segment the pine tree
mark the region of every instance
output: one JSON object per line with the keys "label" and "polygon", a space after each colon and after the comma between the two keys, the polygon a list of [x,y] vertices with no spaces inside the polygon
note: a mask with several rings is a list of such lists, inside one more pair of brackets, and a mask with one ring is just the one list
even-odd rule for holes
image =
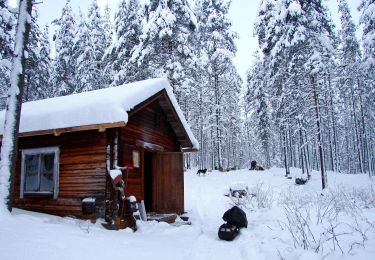
{"label": "pine tree", "polygon": [[104,10],[104,15],[103,17],[104,21],[103,28],[104,26],[105,37],[104,42],[105,50],[103,54],[102,61],[102,66],[104,81],[104,85],[107,86],[111,85],[113,81],[114,75],[113,76],[114,73],[112,69],[112,65],[113,61],[107,57],[107,54],[113,41],[114,30],[111,18],[111,11],[108,5],[107,4]]}
{"label": "pine tree", "polygon": [[367,124],[363,121],[364,134],[368,142],[365,148],[368,158],[368,167],[370,176],[375,174],[375,156],[374,151],[375,145],[374,141],[375,133],[374,129],[375,127],[374,121],[375,115],[375,109],[373,105],[375,98],[375,48],[375,0],[362,0],[359,9],[361,11],[360,24],[363,28],[362,41],[363,50],[362,69],[363,84],[361,88],[363,94],[363,98],[360,102],[362,107],[366,106],[366,114],[362,114],[362,118],[368,118]]}
{"label": "pine tree", "polygon": [[256,133],[257,139],[261,141],[262,152],[263,156],[262,164],[269,168],[271,164],[270,145],[271,131],[271,127],[270,110],[269,103],[266,92],[267,85],[267,81],[263,62],[260,55],[257,51],[254,56],[254,63],[248,72],[247,79],[247,91],[245,99],[246,99],[246,112],[252,114],[250,115],[252,126]]}
{"label": "pine tree", "polygon": [[[280,130],[280,137],[283,148],[283,153],[287,176],[289,166],[295,164],[296,160],[294,145],[296,137],[291,130],[291,125],[299,125],[303,130],[308,126],[311,130],[311,134],[317,133],[315,137],[318,152],[314,158],[319,165],[322,175],[322,187],[326,188],[325,157],[323,146],[324,142],[322,116],[321,104],[325,96],[324,91],[330,83],[330,69],[334,52],[334,39],[333,26],[326,9],[321,0],[311,0],[307,1],[295,0],[282,0],[277,3],[270,0],[263,0],[259,11],[260,17],[255,27],[259,40],[259,44],[265,57],[271,89],[269,94],[274,97],[273,104],[274,117]],[[311,122],[315,122],[315,127]]]}
{"label": "pine tree", "polygon": [[37,22],[38,14],[34,11],[33,19],[33,23],[31,27],[30,35],[29,40],[29,52],[27,60],[26,77],[25,89],[24,94],[24,101],[29,101],[41,99],[51,97],[51,93],[52,89],[49,84],[50,80],[51,66],[48,26],[47,25],[42,33]]}
{"label": "pine tree", "polygon": [[375,0],[362,0],[361,5],[360,3],[359,10],[362,12],[360,18],[360,23],[363,27],[362,44],[363,44],[364,54],[363,60],[364,66],[370,69],[375,67],[375,44],[374,40],[375,22],[374,24],[375,18]]}
{"label": "pine tree", "polygon": [[9,75],[11,67],[11,58],[12,58],[14,42],[13,31],[14,19],[15,21],[14,15],[9,12],[8,5],[8,0],[0,0],[0,83],[1,81],[0,88],[0,107],[3,108],[5,107],[6,97],[6,93],[10,85],[9,79]]}
{"label": "pine tree", "polygon": [[81,13],[80,21],[78,25],[76,37],[74,41],[73,54],[74,60],[76,61],[75,76],[75,88],[74,92],[80,92],[98,89],[106,87],[106,80],[103,71],[104,64],[102,59],[108,44],[107,34],[104,27],[105,21],[101,15],[96,1],[93,1],[89,7],[88,13],[88,17],[87,21]]}
{"label": "pine tree", "polygon": [[138,0],[122,0],[116,13],[115,18],[115,28],[117,39],[109,48],[105,55],[106,67],[106,73],[113,76],[111,81],[111,85],[119,85],[139,80],[139,71],[136,63],[130,61],[134,47],[139,43],[139,38],[142,32],[143,9]]}
{"label": "pine tree", "polygon": [[41,32],[37,23],[38,15],[37,10],[33,10],[32,25],[30,31],[28,47],[29,48],[26,65],[26,73],[24,94],[23,98],[24,102],[27,101],[34,100],[31,96],[31,92],[37,88],[35,86],[39,83],[35,80],[37,77],[37,70],[39,57],[39,41]]}
{"label": "pine tree", "polygon": [[134,50],[131,60],[131,62],[136,62],[141,73],[140,78],[159,77],[167,77],[170,81],[178,100],[182,98],[190,88],[192,80],[188,73],[189,69],[193,66],[193,62],[195,58],[193,48],[190,43],[191,34],[196,30],[196,18],[187,1],[187,0],[174,1],[170,0],[151,0],[147,8],[147,22],[144,28],[144,31],[140,38],[140,42]]}
{"label": "pine tree", "polygon": [[338,49],[338,59],[339,63],[337,69],[337,73],[340,95],[343,107],[350,108],[347,110],[340,110],[344,111],[341,116],[344,120],[342,120],[343,124],[342,128],[346,130],[344,134],[348,134],[353,137],[354,142],[350,142],[347,146],[348,149],[344,155],[344,161],[350,161],[351,166],[343,169],[347,171],[363,172],[363,155],[359,138],[359,106],[358,108],[359,94],[358,87],[362,84],[359,84],[359,68],[361,56],[358,42],[355,35],[355,25],[352,19],[347,2],[344,0],[338,0],[338,9],[341,20],[341,29],[339,33],[340,42]]}
{"label": "pine tree", "polygon": [[103,23],[104,32],[105,36],[103,40],[104,40],[103,44],[107,50],[107,48],[109,48],[112,43],[113,33],[113,27],[111,19],[111,11],[108,5],[106,5],[104,11],[104,17],[103,15],[104,22],[103,20],[104,24]]}
{"label": "pine tree", "polygon": [[73,57],[73,52],[74,40],[76,33],[76,24],[75,19],[73,15],[73,11],[70,5],[70,0],[68,0],[62,11],[61,18],[53,22],[60,27],[54,36],[56,51],[56,56],[54,60],[53,66],[52,77],[52,83],[54,91],[54,96],[65,95],[70,94],[74,92],[76,88],[75,81],[75,74],[76,62]]}
{"label": "pine tree", "polygon": [[53,96],[53,90],[50,83],[51,83],[52,60],[51,59],[51,49],[49,39],[49,27],[45,26],[40,39],[39,48],[38,76],[38,85],[36,89],[36,93],[34,97],[36,99],[42,99],[49,98]]}
{"label": "pine tree", "polygon": [[101,16],[99,8],[97,1],[93,0],[89,8],[88,13],[88,28],[90,32],[90,44],[92,51],[93,60],[91,64],[92,71],[91,71],[94,75],[94,79],[91,81],[92,89],[97,89],[105,87],[105,81],[103,73],[104,64],[102,60],[105,51],[109,45],[108,33],[106,30],[105,26],[109,26],[108,25],[104,17]]}
{"label": "pine tree", "polygon": [[91,33],[88,27],[88,23],[85,18],[81,11],[79,15],[79,20],[74,41],[73,50],[73,55],[71,59],[75,61],[74,88],[71,93],[78,93],[92,90],[92,82],[94,81],[95,77],[94,73],[96,73],[95,68],[94,50],[92,49],[91,40]]}
{"label": "pine tree", "polygon": [[210,148],[211,152],[215,152],[211,156],[213,166],[224,170],[224,161],[228,161],[225,155],[224,143],[228,132],[225,126],[231,120],[230,112],[227,108],[231,107],[233,100],[239,95],[241,82],[235,69],[233,64],[233,60],[236,50],[234,40],[238,35],[231,30],[231,23],[227,17],[230,3],[225,1],[202,0],[198,4],[197,10],[199,21],[199,40],[201,44],[201,53],[203,64],[204,72],[206,76],[206,91],[205,95],[208,95],[209,102],[207,109],[210,115],[209,132],[211,141]]}

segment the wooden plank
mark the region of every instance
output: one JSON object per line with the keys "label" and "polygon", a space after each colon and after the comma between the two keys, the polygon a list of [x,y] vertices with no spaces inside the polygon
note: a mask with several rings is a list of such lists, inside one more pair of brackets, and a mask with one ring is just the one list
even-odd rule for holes
{"label": "wooden plank", "polygon": [[78,126],[70,127],[55,129],[49,129],[36,131],[26,132],[19,133],[19,137],[35,136],[46,135],[50,135],[59,136],[63,133],[74,132],[84,131],[91,130],[98,130],[99,132],[103,132],[106,130],[104,129],[112,128],[123,127],[127,124],[124,122],[116,122],[112,123],[98,124],[90,125]]}

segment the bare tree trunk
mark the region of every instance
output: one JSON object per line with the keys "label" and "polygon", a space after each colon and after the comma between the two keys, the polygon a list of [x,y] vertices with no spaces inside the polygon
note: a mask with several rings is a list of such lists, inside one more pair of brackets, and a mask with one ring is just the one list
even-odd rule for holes
{"label": "bare tree trunk", "polygon": [[367,129],[366,125],[364,107],[363,103],[362,90],[361,85],[359,80],[357,80],[357,85],[358,83],[360,101],[361,115],[362,124],[363,128],[364,146],[365,155],[367,155],[367,158],[369,175],[370,179],[372,176],[372,171],[371,156],[369,147]]}
{"label": "bare tree trunk", "polygon": [[216,135],[217,155],[217,166],[219,170],[222,170],[223,167],[222,162],[222,145],[220,125],[221,121],[220,105],[219,98],[219,92],[218,87],[219,89],[218,75],[215,74],[214,82],[215,96],[215,106],[216,128]]}
{"label": "bare tree trunk", "polygon": [[345,138],[346,140],[346,153],[347,169],[348,173],[351,173],[352,166],[352,162],[350,154],[350,141],[348,136],[347,134]]}
{"label": "bare tree trunk", "polygon": [[339,154],[338,150],[337,135],[336,121],[335,121],[333,105],[333,97],[332,93],[330,98],[331,112],[331,117],[332,125],[333,139],[334,145],[333,143],[334,151],[334,171],[340,171],[340,159],[338,155]]}
{"label": "bare tree trunk", "polygon": [[199,156],[198,161],[198,169],[204,169],[204,158],[203,135],[203,117],[202,113],[203,109],[202,107],[203,99],[202,87],[200,87],[199,108],[199,124],[200,142],[201,148],[198,155]]}
{"label": "bare tree trunk", "polygon": [[[335,161],[334,157],[333,136],[332,130],[333,132],[333,124],[330,117],[329,116],[327,117],[328,121],[328,131],[327,135],[329,151],[329,156],[328,154],[329,160],[328,159],[329,163],[330,169],[332,171],[334,171],[335,166],[334,161]],[[327,115],[329,115],[330,114],[328,108],[328,106],[330,110],[333,107],[329,107],[327,101]]]}
{"label": "bare tree trunk", "polygon": [[288,125],[287,131],[289,152],[290,160],[289,158],[290,165],[291,167],[295,167],[294,158],[295,158],[294,153],[294,151],[292,143],[292,136],[290,127]]}
{"label": "bare tree trunk", "polygon": [[300,157],[299,155],[300,162],[302,169],[302,173],[304,174],[306,172],[304,160],[305,155],[304,150],[304,145],[302,132],[302,128],[299,120],[298,119],[299,123],[299,127],[300,141],[300,147],[299,149],[300,153]]}
{"label": "bare tree trunk", "polygon": [[250,132],[248,119],[246,117],[246,130],[248,142],[248,159],[250,160],[252,159],[252,155],[251,148],[252,150],[250,139]]}
{"label": "bare tree trunk", "polygon": [[354,98],[354,91],[352,86],[351,91],[352,101],[352,105],[354,120],[355,137],[355,141],[358,154],[359,168],[361,174],[363,171],[363,162],[362,157],[363,159],[362,152],[360,143],[360,140],[358,130],[358,124],[357,115],[355,111]]}
{"label": "bare tree trunk", "polygon": [[12,192],[16,162],[18,153],[18,137],[22,100],[23,93],[25,82],[26,59],[25,55],[28,51],[27,47],[29,38],[32,6],[32,0],[20,0],[19,5],[19,10],[16,36],[13,60],[13,64],[11,74],[11,85],[8,94],[8,98],[5,118],[5,122],[1,153],[0,192],[4,194],[0,194],[0,208],[7,204],[8,210],[11,211],[12,207]]}
{"label": "bare tree trunk", "polygon": [[286,172],[285,176],[288,177],[290,174],[289,162],[288,159],[289,159],[288,152],[287,135],[287,131],[284,129],[282,132],[283,147],[284,153],[284,164]]}
{"label": "bare tree trunk", "polygon": [[210,138],[211,142],[210,152],[211,162],[211,169],[215,169],[215,150],[214,152],[215,146],[214,139],[213,128],[211,128],[210,134],[211,140]]}
{"label": "bare tree trunk", "polygon": [[313,90],[313,97],[315,109],[316,118],[317,132],[317,137],[319,152],[320,163],[321,177],[322,185],[322,189],[325,189],[327,184],[327,178],[325,170],[324,161],[324,153],[322,140],[321,123],[319,108],[318,94],[316,89],[314,76],[311,75],[310,78]]}

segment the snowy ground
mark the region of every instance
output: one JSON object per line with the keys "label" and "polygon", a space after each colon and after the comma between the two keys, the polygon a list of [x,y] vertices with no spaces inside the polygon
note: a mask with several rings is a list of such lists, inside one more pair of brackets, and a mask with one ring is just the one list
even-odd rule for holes
{"label": "snowy ground", "polygon": [[[128,229],[120,231],[110,231],[103,229],[99,223],[95,224],[76,219],[64,218],[18,210],[14,210],[12,218],[0,220],[0,260],[15,259],[102,259],[182,259],[191,260],[198,259],[207,260],[252,259],[256,260],[269,259],[305,260],[322,259],[375,259],[375,209],[374,192],[369,184],[368,175],[345,175],[330,173],[328,178],[330,189],[321,195],[319,173],[314,173],[311,181],[306,186],[294,186],[294,180],[285,179],[283,169],[274,169],[262,172],[251,172],[247,170],[232,171],[227,173],[212,172],[205,176],[197,176],[194,171],[185,172],[185,206],[193,225],[176,227],[164,223],[148,222],[139,224],[139,230],[134,233]],[[223,222],[221,218],[224,212],[231,207],[233,201],[222,194],[227,193],[227,187],[234,182],[243,182],[247,184],[251,192],[258,195],[245,203],[249,226],[232,242],[219,241],[217,234],[218,228]],[[293,225],[289,225],[285,212],[288,208],[291,212],[288,216]],[[292,173],[297,173],[298,169],[292,169]]]}

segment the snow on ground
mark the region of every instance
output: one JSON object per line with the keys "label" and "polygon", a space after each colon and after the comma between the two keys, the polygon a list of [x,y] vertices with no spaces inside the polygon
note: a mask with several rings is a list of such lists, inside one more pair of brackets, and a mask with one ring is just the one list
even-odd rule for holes
{"label": "snow on ground", "polygon": [[[286,259],[290,260],[339,259],[375,259],[375,222],[374,195],[370,196],[368,175],[346,175],[329,173],[328,179],[331,190],[321,195],[319,173],[314,172],[311,181],[305,186],[294,186],[294,180],[286,179],[282,169],[274,168],[263,172],[257,172],[245,170],[232,171],[227,173],[212,172],[204,176],[197,176],[194,169],[185,173],[185,208],[189,214],[192,225],[176,227],[165,223],[149,222],[139,223],[139,230],[134,233],[128,229],[117,231],[109,231],[101,227],[100,223],[92,224],[87,221],[29,212],[15,209],[11,218],[0,220],[0,260],[12,259],[109,259],[184,259],[189,260],[200,259],[204,260],[253,259]],[[224,195],[231,183],[243,182],[248,185],[250,192],[258,195],[247,201],[243,201],[249,224],[247,229],[242,229],[240,234],[233,242],[219,241],[217,234],[218,228],[223,223],[222,216],[225,211],[230,208],[234,201]],[[306,235],[309,249],[305,251],[302,246],[294,245],[294,241],[286,225],[287,221],[284,212],[285,207],[295,208],[303,216],[304,212],[310,212],[307,223],[316,241],[312,241],[311,236]],[[324,231],[323,224],[317,226],[314,212],[321,212],[325,216],[332,216],[332,209],[341,214],[336,219],[330,218],[330,223],[338,226],[335,232],[338,243],[334,244],[335,239],[330,239],[329,232],[324,233],[322,240],[327,239],[315,253],[314,249],[319,243],[319,234]],[[323,210],[317,211],[318,205],[334,205]],[[348,223],[362,232],[357,232],[342,223]],[[292,175],[298,173],[298,169],[292,169]],[[336,198],[334,204],[330,203],[332,198]],[[348,193],[353,196],[345,197]],[[348,253],[351,245],[353,249]],[[353,214],[352,209],[358,214]],[[353,219],[357,220],[358,226]],[[328,199],[329,203],[324,203]]]}

